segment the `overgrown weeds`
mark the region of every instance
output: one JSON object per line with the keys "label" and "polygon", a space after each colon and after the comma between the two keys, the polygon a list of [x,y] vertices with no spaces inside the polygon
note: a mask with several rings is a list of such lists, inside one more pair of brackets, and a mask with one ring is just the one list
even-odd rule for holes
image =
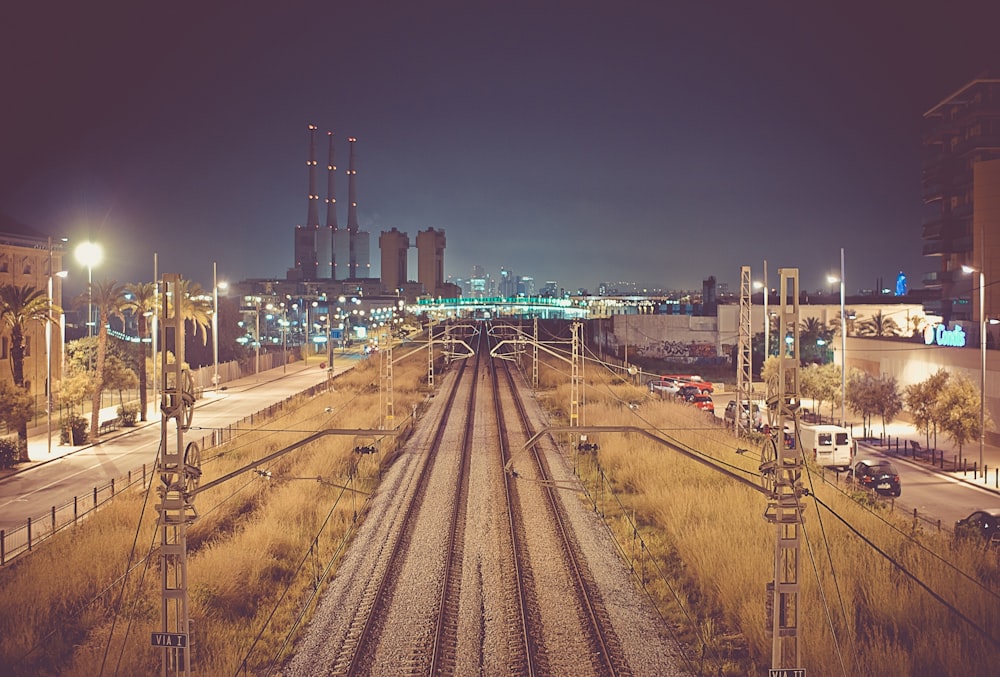
{"label": "overgrown weeds", "polygon": [[[601,433],[597,455],[578,454],[573,462],[592,500],[606,516],[624,552],[649,558],[631,561],[662,612],[690,642],[695,655],[705,656],[700,668],[712,674],[761,674],[770,664],[772,639],[769,633],[766,584],[774,579],[776,527],[764,518],[768,497],[734,477],[758,482],[762,440],[740,440],[690,405],[658,399],[589,367],[581,417],[584,426],[639,426],[718,466],[713,470],[670,447],[637,434]],[[923,533],[867,496],[859,497],[824,479],[816,467],[807,467],[803,482],[812,495],[803,498],[804,516],[798,572],[800,587],[797,626],[803,666],[811,674],[915,675],[995,675],[1000,637],[1000,598],[996,592],[1000,570],[995,553],[955,544],[949,533]],[[541,398],[560,424],[564,422],[571,391],[561,364],[540,370],[546,390]],[[646,543],[646,552],[634,545],[634,528]]]}
{"label": "overgrown weeds", "polygon": [[[355,441],[351,436],[328,435],[258,468],[199,494],[194,502],[199,516],[188,532],[188,582],[193,664],[200,674],[258,673],[280,658],[294,637],[304,602],[327,581],[325,576],[364,507],[364,496],[374,490],[378,480],[380,459],[392,455],[401,439],[388,435],[377,440],[380,453],[362,456],[354,453]],[[51,538],[35,552],[0,570],[0,665],[6,675],[37,675],[158,674],[162,651],[151,646],[150,634],[160,630],[161,588],[154,493],[126,492],[77,526]],[[373,429],[382,427],[377,358],[335,379],[335,389],[309,400],[298,398],[273,416],[204,455],[202,485],[300,441],[311,432],[328,428]],[[393,400],[397,412],[411,412],[426,395],[417,388],[426,367],[417,359],[395,366]],[[396,414],[395,420],[408,430],[408,416]]]}

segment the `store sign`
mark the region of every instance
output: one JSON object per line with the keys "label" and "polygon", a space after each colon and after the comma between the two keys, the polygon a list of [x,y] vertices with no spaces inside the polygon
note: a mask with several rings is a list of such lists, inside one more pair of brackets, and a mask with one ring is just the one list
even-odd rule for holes
{"label": "store sign", "polygon": [[924,331],[924,340],[926,345],[935,345],[945,347],[966,347],[966,334],[963,328],[959,326],[949,330],[945,324],[937,324],[926,327]]}

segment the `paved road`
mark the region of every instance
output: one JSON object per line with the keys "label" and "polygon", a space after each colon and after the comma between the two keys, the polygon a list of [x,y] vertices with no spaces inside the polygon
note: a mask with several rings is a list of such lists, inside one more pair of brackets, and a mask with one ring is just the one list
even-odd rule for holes
{"label": "paved road", "polygon": [[[10,529],[24,525],[29,517],[38,518],[51,509],[71,503],[75,496],[84,496],[116,479],[142,468],[153,469],[161,434],[159,417],[148,423],[106,436],[97,444],[78,447],[54,444],[49,455],[45,428],[34,430],[29,436],[29,455],[34,461],[0,477],[0,529]],[[248,415],[311,387],[327,378],[326,371],[319,368],[319,362],[313,360],[309,364],[295,363],[285,368],[280,367],[232,382],[217,393],[209,393],[197,402],[188,439],[196,440],[210,433],[210,429],[233,425]],[[336,372],[341,373],[357,364],[358,355],[346,354],[335,361]],[[101,418],[114,417],[112,411]]]}

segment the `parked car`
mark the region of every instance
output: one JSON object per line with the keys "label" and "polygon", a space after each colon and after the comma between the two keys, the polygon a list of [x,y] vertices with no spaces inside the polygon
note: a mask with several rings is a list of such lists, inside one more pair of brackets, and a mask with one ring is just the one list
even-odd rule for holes
{"label": "parked car", "polygon": [[[761,410],[758,404],[754,403],[750,406],[746,402],[742,403],[741,427],[746,427],[749,419],[752,430],[760,430],[762,423],[762,417]],[[730,400],[724,413],[724,419],[727,426],[731,428],[735,427],[736,418],[737,404],[735,400]],[[752,419],[748,418],[752,410]]]}
{"label": "parked car", "polygon": [[956,522],[955,529],[955,536],[960,539],[973,538],[980,538],[985,544],[1000,547],[1000,508],[995,509],[977,510],[967,517]]}
{"label": "parked car", "polygon": [[692,385],[682,385],[677,392],[677,397],[689,402],[696,396],[701,395],[702,391],[699,387]]}
{"label": "parked car", "polygon": [[657,379],[649,381],[648,386],[651,394],[657,394],[663,397],[676,395],[680,389],[682,384],[672,379]]}
{"label": "parked car", "polygon": [[714,414],[714,403],[712,397],[708,395],[699,394],[692,397],[687,401],[703,411]]}
{"label": "parked car", "polygon": [[661,379],[668,379],[676,381],[683,385],[692,385],[697,387],[704,394],[712,394],[714,390],[713,384],[704,380],[700,375],[690,374],[669,374],[667,375],[661,375]]}
{"label": "parked car", "polygon": [[891,462],[885,459],[864,459],[856,463],[848,475],[848,482],[852,482],[857,485],[871,490],[881,495],[891,495],[897,497],[901,495],[901,483],[899,473]]}

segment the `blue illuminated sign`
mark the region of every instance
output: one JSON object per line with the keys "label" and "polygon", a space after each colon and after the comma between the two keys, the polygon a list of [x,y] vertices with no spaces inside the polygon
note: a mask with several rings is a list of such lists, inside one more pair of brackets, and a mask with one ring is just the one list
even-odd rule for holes
{"label": "blue illuminated sign", "polygon": [[926,345],[935,345],[945,347],[966,347],[966,335],[964,330],[961,326],[957,326],[953,329],[949,330],[946,325],[940,324],[929,326],[924,330],[924,340]]}

